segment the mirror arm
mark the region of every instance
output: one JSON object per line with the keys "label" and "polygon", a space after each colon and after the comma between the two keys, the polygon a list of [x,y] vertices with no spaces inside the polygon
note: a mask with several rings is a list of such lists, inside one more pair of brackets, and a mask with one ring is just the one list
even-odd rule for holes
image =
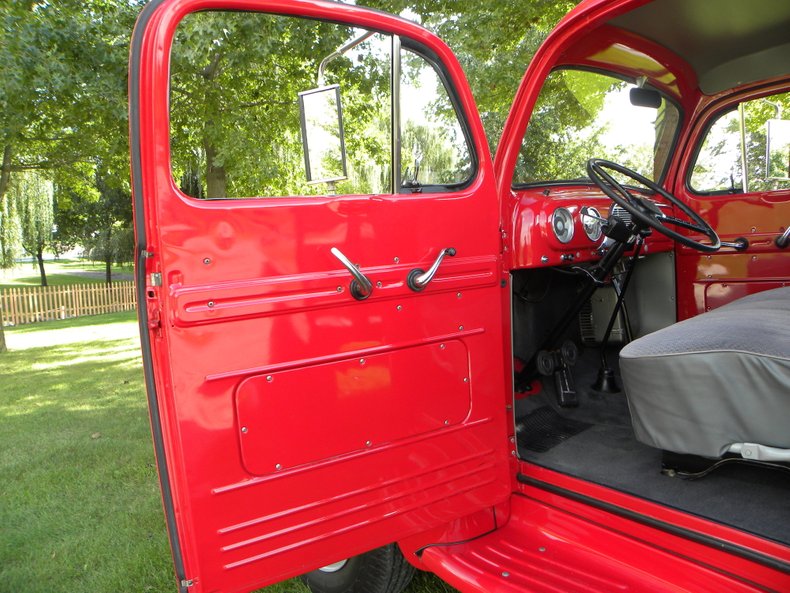
{"label": "mirror arm", "polygon": [[329,62],[341,56],[348,51],[361,43],[376,33],[373,30],[368,32],[348,42],[323,59],[319,65],[317,77],[317,86],[321,87],[324,83],[324,71]]}

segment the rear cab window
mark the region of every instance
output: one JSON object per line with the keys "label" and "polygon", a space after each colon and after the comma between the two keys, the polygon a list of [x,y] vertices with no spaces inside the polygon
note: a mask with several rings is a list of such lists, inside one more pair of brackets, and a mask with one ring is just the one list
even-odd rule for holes
{"label": "rear cab window", "polygon": [[698,194],[770,192],[790,189],[790,93],[781,93],[766,97],[742,102],[729,108],[718,116],[709,127],[697,155],[689,177],[689,188]]}

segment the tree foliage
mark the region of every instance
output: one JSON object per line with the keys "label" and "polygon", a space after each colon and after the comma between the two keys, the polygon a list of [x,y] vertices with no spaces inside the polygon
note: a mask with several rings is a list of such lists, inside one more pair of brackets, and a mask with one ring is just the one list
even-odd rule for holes
{"label": "tree foliage", "polygon": [[51,242],[54,222],[53,201],[53,187],[52,182],[44,177],[40,172],[29,171],[15,174],[11,186],[11,195],[16,204],[20,228],[20,243],[25,252],[34,257],[38,265],[42,286],[48,286],[44,264],[44,252]]}
{"label": "tree foliage", "polygon": [[[99,162],[105,167],[107,183],[119,188],[128,183],[128,161],[126,99],[126,75],[129,34],[143,0],[63,0],[53,3],[22,0],[0,4],[0,61],[3,65],[3,78],[0,87],[0,150],[3,154],[0,169],[0,203],[5,211],[11,207],[5,197],[13,174],[28,171],[44,171],[57,185],[56,199],[66,198],[64,204],[56,204],[56,224],[68,231],[72,200],[93,200],[98,194],[91,189]],[[0,220],[0,235],[4,267],[12,264],[19,237],[14,230],[15,220],[10,212]],[[62,248],[70,243],[58,242]]]}
{"label": "tree foliage", "polygon": [[491,146],[496,146],[517,89],[526,68],[538,47],[561,17],[578,3],[573,0],[535,0],[528,2],[514,2],[507,0],[492,0],[485,2],[442,0],[364,0],[364,4],[417,20],[447,42],[458,58],[470,84]]}

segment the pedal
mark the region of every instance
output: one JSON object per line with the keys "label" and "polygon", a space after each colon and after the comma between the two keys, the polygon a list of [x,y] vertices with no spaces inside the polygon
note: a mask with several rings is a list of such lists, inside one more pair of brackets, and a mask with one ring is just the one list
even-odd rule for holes
{"label": "pedal", "polygon": [[536,358],[536,365],[539,372],[545,376],[553,375],[555,384],[557,401],[561,407],[575,407],[579,405],[579,401],[571,369],[578,359],[578,349],[572,341],[565,341],[559,349],[548,351],[540,351]]}
{"label": "pedal", "polygon": [[557,401],[561,407],[577,407],[579,404],[578,394],[575,388],[575,383],[569,367],[566,366],[554,372],[554,377]]}

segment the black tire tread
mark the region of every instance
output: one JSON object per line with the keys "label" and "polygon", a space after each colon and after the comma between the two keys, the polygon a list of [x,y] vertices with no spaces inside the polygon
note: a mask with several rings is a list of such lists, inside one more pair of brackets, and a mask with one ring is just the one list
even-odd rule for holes
{"label": "black tire tread", "polygon": [[410,583],[416,571],[414,567],[406,561],[396,544],[391,544],[350,559],[347,565],[337,573],[323,573],[319,571],[312,571],[301,578],[313,593],[401,593]]}

